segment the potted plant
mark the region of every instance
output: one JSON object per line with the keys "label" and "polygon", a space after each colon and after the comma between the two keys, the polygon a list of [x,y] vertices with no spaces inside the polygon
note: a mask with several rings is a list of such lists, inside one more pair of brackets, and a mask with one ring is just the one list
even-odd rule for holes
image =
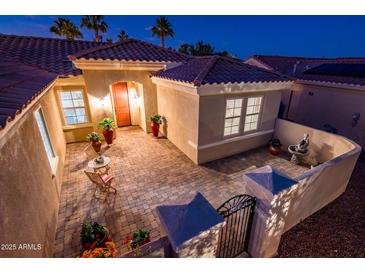
{"label": "potted plant", "polygon": [[93,148],[97,153],[100,152],[102,143],[101,143],[100,139],[100,135],[99,134],[95,132],[90,132],[86,137],[87,140],[91,142]]}
{"label": "potted plant", "polygon": [[101,247],[93,249],[89,249],[82,252],[81,258],[115,258],[117,255],[117,251],[114,243],[112,242],[106,242],[105,245],[107,247],[101,248]]}
{"label": "potted plant", "polygon": [[129,244],[132,249],[134,249],[143,245],[149,242],[150,242],[149,232],[147,230],[141,229],[134,233],[133,232],[133,236],[132,239],[131,239]]}
{"label": "potted plant", "polygon": [[107,228],[102,225],[101,225],[96,222],[92,223],[83,223],[80,235],[80,243],[82,248],[82,252],[86,250],[92,250],[98,247],[104,247],[106,242],[110,242],[112,241],[109,235]]}
{"label": "potted plant", "polygon": [[149,121],[151,122],[151,126],[152,132],[155,137],[158,137],[159,129],[160,124],[162,123],[161,117],[158,113],[154,114],[149,117]]}
{"label": "potted plant", "polygon": [[113,129],[117,127],[116,126],[114,122],[111,118],[105,117],[107,118],[103,118],[103,120],[98,123],[97,127],[103,129],[103,134],[106,141],[108,145],[112,144],[113,140]]}
{"label": "potted plant", "polygon": [[279,139],[275,139],[275,138],[271,140],[269,144],[269,152],[273,155],[277,155],[281,153],[281,147],[282,145]]}

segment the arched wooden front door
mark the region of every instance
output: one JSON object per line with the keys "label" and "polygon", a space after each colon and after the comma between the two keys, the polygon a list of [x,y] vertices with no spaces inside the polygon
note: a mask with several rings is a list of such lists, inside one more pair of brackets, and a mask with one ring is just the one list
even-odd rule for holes
{"label": "arched wooden front door", "polygon": [[113,97],[115,113],[117,126],[127,126],[131,125],[130,110],[128,96],[128,90],[127,83],[123,82],[113,84],[112,89]]}

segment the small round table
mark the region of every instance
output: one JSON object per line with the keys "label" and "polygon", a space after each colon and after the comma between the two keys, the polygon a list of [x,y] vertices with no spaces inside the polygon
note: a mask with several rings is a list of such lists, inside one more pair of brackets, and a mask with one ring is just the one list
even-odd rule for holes
{"label": "small round table", "polygon": [[103,157],[104,161],[101,163],[96,162],[96,158],[88,162],[88,168],[93,169],[95,173],[98,173],[104,175],[104,174],[108,174],[109,168],[110,170],[109,164],[111,161],[110,157],[100,156]]}

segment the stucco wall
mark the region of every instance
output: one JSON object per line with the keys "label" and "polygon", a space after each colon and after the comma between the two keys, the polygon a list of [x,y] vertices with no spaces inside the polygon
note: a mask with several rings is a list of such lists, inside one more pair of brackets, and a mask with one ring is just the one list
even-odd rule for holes
{"label": "stucco wall", "polygon": [[144,117],[140,119],[142,129],[149,132],[151,128],[147,125],[148,121],[148,117],[157,111],[157,103],[156,86],[152,82],[150,78],[150,72],[146,71],[142,71],[122,70],[118,71],[114,70],[84,70],[83,74],[88,93],[88,98],[90,106],[90,110],[93,122],[96,123],[104,117],[112,117],[114,120],[114,112],[112,104],[111,91],[111,85],[118,82],[126,82],[133,81],[139,84],[137,90],[139,94],[143,95],[141,101],[142,106],[141,109],[141,113]]}
{"label": "stucco wall", "polygon": [[[53,243],[55,235],[59,204],[60,188],[66,147],[55,93],[51,90],[44,95],[40,101],[29,110],[25,114],[0,140],[0,164],[2,172],[0,174],[0,190],[1,194],[0,205],[1,210],[0,227],[0,244],[17,244],[17,250],[13,251],[0,250],[0,257],[39,257],[52,256]],[[58,158],[57,170],[53,176],[34,115],[34,111],[41,105],[55,154]],[[18,250],[18,244],[42,244],[41,250]]]}
{"label": "stucco wall", "polygon": [[[301,136],[305,133],[311,134],[312,144],[308,150],[316,150],[320,153],[319,157],[326,161],[318,166],[305,172],[294,178],[295,182],[290,186],[280,191],[279,193],[273,194],[265,187],[258,183],[251,177],[243,176],[242,181],[246,188],[246,193],[257,197],[257,206],[255,210],[252,229],[249,246],[249,252],[254,257],[270,257],[275,256],[282,234],[306,218],[319,210],[337,198],[345,191],[361,150],[357,144],[344,137],[332,134],[303,126],[289,121],[278,119],[276,123],[275,132],[275,136],[281,139],[285,146],[296,142],[297,138]],[[261,169],[263,172],[266,167]]]}
{"label": "stucco wall", "polygon": [[274,136],[279,139],[283,145],[283,149],[286,150],[289,145],[297,144],[303,137],[304,133],[309,133],[309,144],[310,156],[316,158],[317,161],[321,163],[331,160],[345,153],[353,148],[353,144],[346,139],[340,136],[295,123],[288,121],[279,119],[276,125]]}
{"label": "stucco wall", "polygon": [[190,94],[186,92],[162,86],[157,86],[158,108],[158,113],[164,117],[164,121],[161,126],[160,131],[193,161],[197,164],[197,152],[196,147],[198,140],[198,124],[199,102],[199,96],[195,94]]}
{"label": "stucco wall", "polygon": [[[279,109],[281,95],[280,91],[263,92],[236,94],[229,94],[209,96],[200,96],[199,133],[199,140],[198,144],[199,148],[199,163],[202,163],[228,156],[264,145],[271,139],[272,133],[269,131],[274,129],[275,123]],[[225,117],[226,99],[255,96],[263,95],[262,115],[260,120],[258,133],[242,133],[238,136],[231,138],[224,137],[223,133]],[[241,118],[241,124],[244,122]]]}
{"label": "stucco wall", "polygon": [[275,131],[275,136],[281,139],[284,145],[292,143],[305,133],[309,133],[311,140],[310,150],[315,150],[324,163],[294,178],[299,183],[290,190],[282,194],[282,200],[291,200],[286,204],[285,215],[285,223],[284,232],[288,230],[295,225],[332,201],[342,194],[346,189],[348,183],[360,153],[362,149],[357,144],[341,136],[332,134],[307,127],[284,120],[278,119]]}
{"label": "stucco wall", "polygon": [[[325,87],[310,85],[296,84],[293,87],[293,96],[288,118],[298,123],[306,125],[323,130],[326,123],[338,129],[338,134],[345,136],[353,140],[361,146],[365,148],[365,95],[364,91],[358,91],[354,90],[329,87]],[[352,114],[356,112],[360,113],[361,116],[356,126],[352,126]]]}

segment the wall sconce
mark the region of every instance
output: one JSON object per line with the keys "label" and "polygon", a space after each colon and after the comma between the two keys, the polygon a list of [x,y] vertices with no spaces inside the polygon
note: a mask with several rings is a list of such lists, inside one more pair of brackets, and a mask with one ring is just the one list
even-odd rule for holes
{"label": "wall sconce", "polygon": [[353,127],[357,125],[358,122],[360,117],[360,113],[352,113],[352,125]]}
{"label": "wall sconce", "polygon": [[99,101],[99,105],[103,107],[105,106],[105,98],[100,98]]}
{"label": "wall sconce", "polygon": [[141,105],[141,97],[140,97],[136,94],[134,94],[133,99],[138,106],[139,108]]}

